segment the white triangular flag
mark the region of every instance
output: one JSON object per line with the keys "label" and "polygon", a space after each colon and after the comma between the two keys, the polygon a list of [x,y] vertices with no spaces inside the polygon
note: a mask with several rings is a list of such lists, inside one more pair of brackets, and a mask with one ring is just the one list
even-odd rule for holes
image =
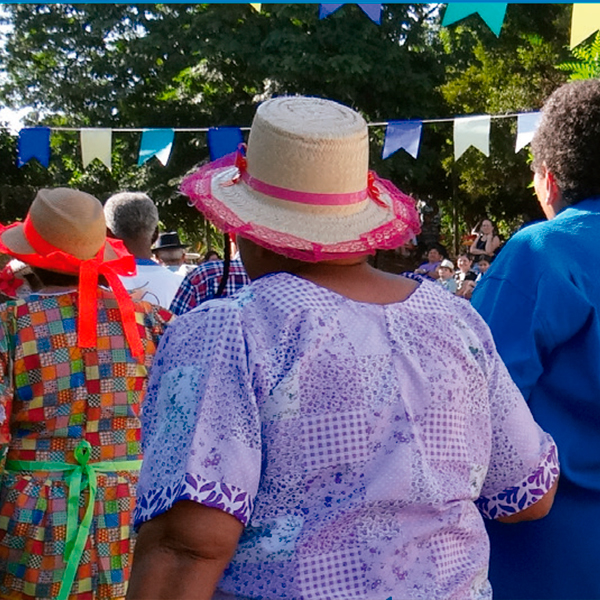
{"label": "white triangular flag", "polygon": [[518,115],[517,130],[517,136],[515,149],[515,153],[519,152],[524,147],[530,143],[532,139],[538,124],[541,117],[541,112],[535,112],[533,113],[524,113]]}
{"label": "white triangular flag", "polygon": [[81,146],[83,167],[86,168],[93,160],[97,158],[111,171],[112,129],[92,128],[83,128],[80,132],[80,140]]}
{"label": "white triangular flag", "polygon": [[454,119],[454,153],[456,161],[471,146],[475,147],[488,157],[489,155],[489,141],[491,117],[488,115],[465,117],[458,117]]}

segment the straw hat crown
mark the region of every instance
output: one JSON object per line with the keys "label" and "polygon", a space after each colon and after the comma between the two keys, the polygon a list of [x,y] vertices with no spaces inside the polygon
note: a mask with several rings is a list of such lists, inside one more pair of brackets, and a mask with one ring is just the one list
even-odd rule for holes
{"label": "straw hat crown", "polygon": [[294,96],[273,98],[258,107],[251,127],[245,159],[238,151],[201,167],[183,179],[181,189],[206,216],[224,231],[240,235],[285,256],[311,262],[363,255],[381,249],[397,248],[419,232],[419,217],[413,200],[393,185],[367,169],[369,148],[367,124],[360,114],[348,107],[327,99]]}
{"label": "straw hat crown", "polygon": [[[106,226],[102,206],[99,200],[87,193],[67,188],[39,189],[27,216],[37,232],[46,242],[67,253],[81,260],[92,259],[104,245],[106,240]],[[35,250],[25,236],[22,228],[8,229],[2,236],[2,240],[10,249],[19,254],[33,254]]]}
{"label": "straw hat crown", "polygon": [[366,185],[368,170],[368,141],[367,124],[360,114],[343,105],[325,99],[306,97],[279,97],[263,103],[258,109],[253,121],[248,143],[247,160],[248,174],[271,185],[302,192],[321,193],[344,193],[362,191]]}

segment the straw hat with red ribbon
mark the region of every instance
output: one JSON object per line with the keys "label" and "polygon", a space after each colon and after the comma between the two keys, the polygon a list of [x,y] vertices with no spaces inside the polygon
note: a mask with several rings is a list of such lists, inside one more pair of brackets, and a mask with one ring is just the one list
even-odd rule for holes
{"label": "straw hat with red ribbon", "polygon": [[97,347],[97,300],[99,275],[104,275],[114,293],[121,313],[124,331],[133,356],[141,358],[144,352],[135,317],[135,306],[120,280],[118,275],[131,275],[136,273],[135,260],[120,240],[107,239],[103,209],[99,200],[89,194],[69,188],[41,189],[37,194],[24,221],[7,226],[0,226],[0,251],[10,255],[32,266],[56,272],[79,276],[79,299],[78,346],[85,348]]}
{"label": "straw hat with red ribbon", "polygon": [[225,232],[239,234],[262,246],[289,257],[311,262],[364,255],[379,249],[397,249],[421,230],[414,200],[393,185],[368,169],[368,132],[365,120],[354,110],[330,100],[308,97],[277,97],[259,106],[252,124],[247,147],[206,165],[184,179],[180,188],[196,207]]}

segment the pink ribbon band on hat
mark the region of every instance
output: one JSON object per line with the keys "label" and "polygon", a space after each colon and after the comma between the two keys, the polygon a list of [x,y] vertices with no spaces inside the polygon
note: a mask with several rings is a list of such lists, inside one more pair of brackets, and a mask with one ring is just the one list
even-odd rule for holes
{"label": "pink ribbon band on hat", "polygon": [[314,205],[340,206],[355,204],[364,201],[368,196],[368,190],[366,189],[357,192],[343,193],[325,193],[301,192],[272,185],[257,179],[249,175],[247,171],[242,171],[241,178],[249,187],[258,192],[279,199],[299,203]]}

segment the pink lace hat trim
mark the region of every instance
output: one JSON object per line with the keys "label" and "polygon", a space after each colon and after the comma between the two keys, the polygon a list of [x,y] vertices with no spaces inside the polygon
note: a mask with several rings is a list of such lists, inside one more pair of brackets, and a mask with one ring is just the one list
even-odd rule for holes
{"label": "pink lace hat trim", "polygon": [[[355,257],[366,254],[372,254],[378,249],[394,249],[400,247],[420,232],[420,223],[414,200],[388,181],[371,172],[369,184],[365,195],[368,199],[389,209],[389,220],[375,229],[358,234],[356,239],[328,244],[321,244],[250,221],[243,220],[221,200],[214,196],[211,190],[211,183],[214,175],[226,168],[239,165],[238,153],[233,153],[201,167],[195,172],[185,177],[181,185],[181,192],[190,198],[191,203],[222,231],[232,234],[238,234],[270,250],[289,257],[307,262],[318,262],[324,260]],[[390,207],[379,198],[379,193],[388,195],[391,201]],[[244,177],[242,168],[239,176],[233,179],[231,185],[237,185]],[[314,218],[320,218],[317,213]]]}

